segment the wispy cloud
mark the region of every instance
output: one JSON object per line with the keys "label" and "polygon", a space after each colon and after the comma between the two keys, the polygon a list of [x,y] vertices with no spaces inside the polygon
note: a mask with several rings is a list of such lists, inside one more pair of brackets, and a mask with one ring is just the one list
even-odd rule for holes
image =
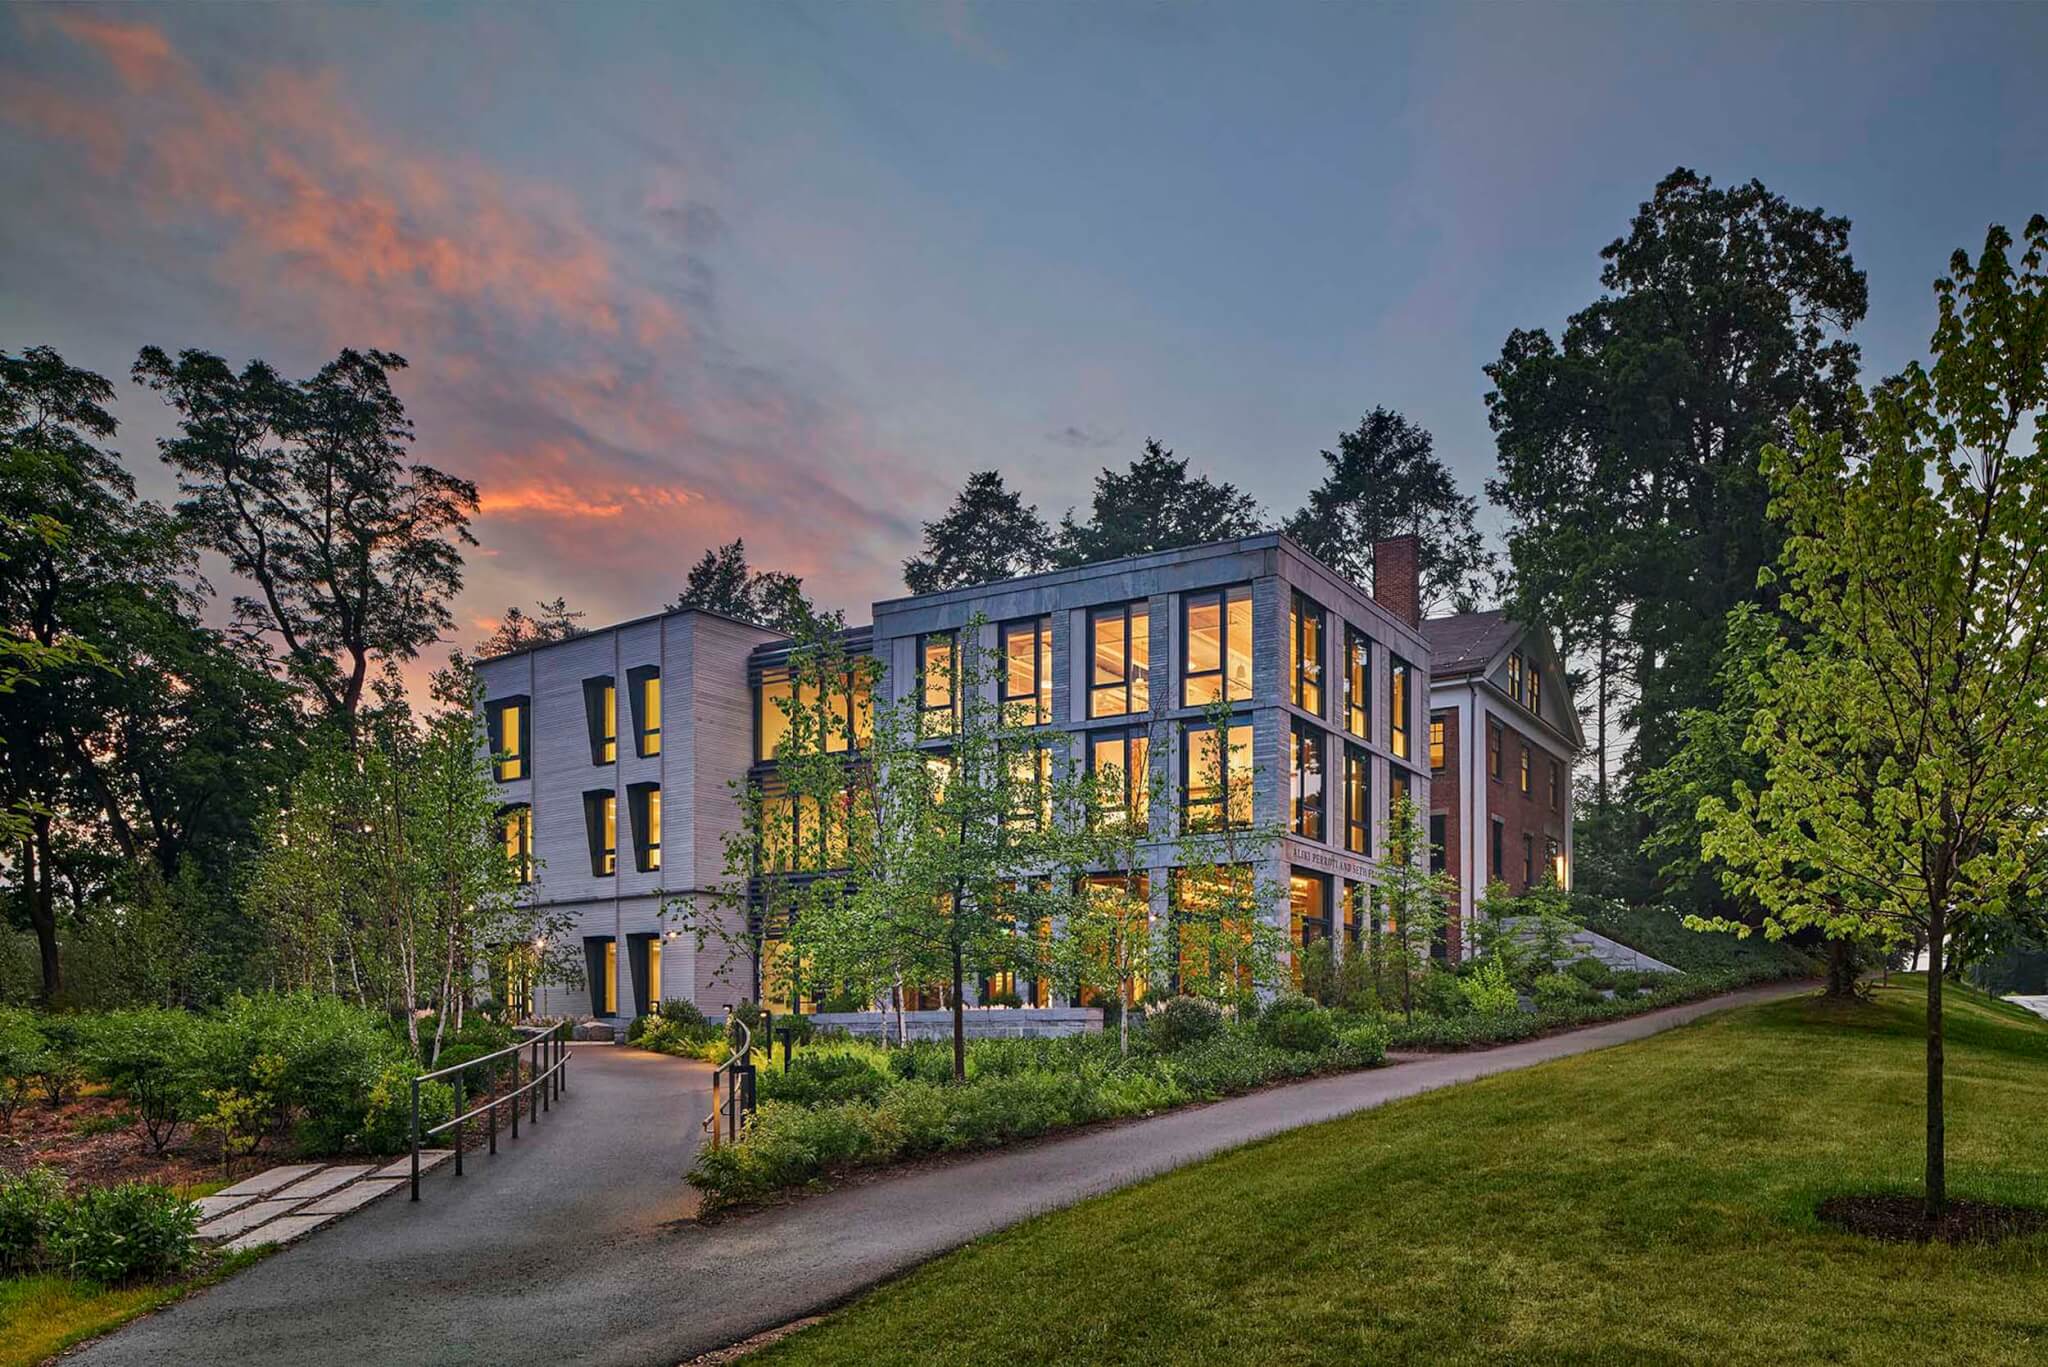
{"label": "wispy cloud", "polygon": [[[421,430],[420,457],[478,480],[483,502],[477,531],[498,555],[471,561],[471,621],[552,586],[598,617],[645,610],[670,594],[699,547],[743,533],[763,562],[809,574],[828,598],[855,603],[888,585],[903,524],[886,493],[897,462],[867,438],[861,415],[823,389],[741,356],[719,333],[712,259],[727,234],[723,215],[692,192],[673,166],[651,166],[616,198],[624,219],[603,220],[566,187],[382,125],[355,101],[341,72],[324,67],[203,63],[160,26],[124,12],[42,11],[19,24],[33,54],[0,59],[0,116],[82,167],[84,225],[147,268],[191,273],[197,241],[202,272],[248,336],[301,353],[372,344],[407,354],[414,369],[399,381]],[[234,350],[180,322],[173,333],[133,341]],[[657,237],[669,250],[639,250]]]}
{"label": "wispy cloud", "polygon": [[1092,450],[1103,449],[1117,444],[1121,439],[1121,433],[1107,433],[1093,428],[1074,425],[1068,425],[1047,434],[1046,439],[1051,444],[1074,450]]}

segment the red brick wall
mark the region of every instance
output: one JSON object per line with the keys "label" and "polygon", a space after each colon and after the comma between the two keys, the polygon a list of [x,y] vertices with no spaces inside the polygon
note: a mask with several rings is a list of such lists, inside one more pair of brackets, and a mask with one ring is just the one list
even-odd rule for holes
{"label": "red brick wall", "polygon": [[[1549,797],[1549,765],[1554,756],[1538,742],[1528,738],[1507,721],[1500,721],[1503,733],[1501,778],[1496,782],[1489,777],[1487,799],[1489,823],[1497,817],[1504,824],[1500,878],[1516,894],[1544,879],[1546,870],[1546,840],[1555,839],[1562,851],[1570,806],[1570,767],[1559,758],[1559,808],[1551,807]],[[1520,757],[1525,743],[1530,752],[1530,793],[1524,797],[1519,787]],[[1533,878],[1525,881],[1522,838],[1526,834],[1533,838]],[[1483,834],[1489,845],[1482,854],[1490,857],[1491,832]]]}
{"label": "red brick wall", "polygon": [[1376,542],[1374,548],[1373,579],[1373,597],[1383,608],[1412,626],[1420,625],[1419,561],[1420,545],[1417,536],[1409,535]]}

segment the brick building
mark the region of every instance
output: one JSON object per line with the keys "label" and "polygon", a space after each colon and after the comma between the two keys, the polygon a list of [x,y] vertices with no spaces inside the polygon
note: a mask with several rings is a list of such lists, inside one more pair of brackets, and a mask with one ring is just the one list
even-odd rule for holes
{"label": "brick building", "polygon": [[1464,931],[1487,884],[1497,880],[1517,894],[1550,878],[1567,888],[1572,884],[1572,773],[1585,743],[1561,662],[1547,632],[1515,623],[1501,610],[1433,617],[1421,625],[1431,650],[1429,705],[1430,825],[1433,865],[1451,873],[1458,885],[1457,914],[1447,940],[1453,957],[1463,952]]}

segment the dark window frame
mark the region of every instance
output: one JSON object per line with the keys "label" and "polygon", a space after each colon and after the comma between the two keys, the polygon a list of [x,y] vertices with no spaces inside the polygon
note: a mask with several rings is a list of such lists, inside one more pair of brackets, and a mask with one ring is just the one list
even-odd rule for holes
{"label": "dark window frame", "polygon": [[1388,673],[1390,689],[1389,722],[1389,750],[1395,757],[1404,760],[1412,759],[1412,715],[1415,709],[1414,669],[1411,663],[1397,656],[1390,656]]}
{"label": "dark window frame", "polygon": [[648,795],[661,792],[661,783],[646,781],[628,785],[628,805],[634,850],[635,870],[641,872],[658,872],[661,866],[659,860],[661,840],[649,840]]}
{"label": "dark window frame", "polygon": [[1450,714],[1446,711],[1431,714],[1428,723],[1427,741],[1431,774],[1443,773],[1447,763],[1448,721]]}
{"label": "dark window frame", "polygon": [[1533,795],[1532,752],[1530,745],[1525,741],[1521,743],[1518,778],[1520,794],[1526,797]]}
{"label": "dark window frame", "polygon": [[[617,873],[617,825],[616,792],[611,789],[591,789],[582,794],[588,847],[593,877],[611,877]],[[606,801],[612,802],[612,843],[608,850],[604,844],[604,805]]]}
{"label": "dark window frame", "polygon": [[1502,867],[1505,857],[1505,823],[1500,817],[1492,817],[1490,827],[1489,872],[1491,881],[1502,881]]}
{"label": "dark window frame", "polygon": [[[1302,719],[1290,719],[1289,777],[1289,829],[1295,836],[1320,842],[1326,841],[1329,826],[1327,756],[1326,735],[1322,729]],[[1305,757],[1313,760],[1313,764],[1304,764]],[[1313,794],[1308,788],[1313,778]]]}
{"label": "dark window frame", "polygon": [[[955,628],[943,631],[923,633],[916,638],[917,659],[916,664],[917,710],[920,736],[951,735],[958,731],[961,696],[960,660],[961,656],[960,632]],[[942,642],[946,648],[948,683],[948,698],[944,704],[934,705],[929,702],[928,670],[928,646]],[[929,718],[943,715],[945,722],[942,730],[932,731]]]}
{"label": "dark window frame", "polygon": [[[1087,718],[1091,720],[1143,714],[1150,710],[1150,605],[1148,599],[1133,599],[1121,603],[1090,608],[1087,614]],[[1099,681],[1096,674],[1098,624],[1110,620],[1120,620],[1122,624],[1124,668],[1122,678],[1112,682]],[[1140,623],[1146,631],[1146,667],[1141,670],[1135,665],[1135,629]],[[1122,692],[1123,706],[1114,710],[1098,710],[1097,698]],[[1146,691],[1144,706],[1138,706],[1135,690],[1141,687]]]}
{"label": "dark window frame", "polygon": [[651,728],[648,723],[646,700],[647,684],[653,682],[657,701],[663,701],[660,687],[661,669],[657,664],[632,667],[628,672],[629,699],[633,715],[635,746],[635,754],[641,758],[655,757],[661,753],[662,724],[658,720]]}
{"label": "dark window frame", "polygon": [[[1180,699],[1182,707],[1207,707],[1218,701],[1232,704],[1250,700],[1256,689],[1256,611],[1253,588],[1249,583],[1239,583],[1184,593],[1180,596]],[[1214,598],[1218,608],[1218,636],[1217,667],[1213,670],[1191,671],[1189,667],[1192,638],[1188,623],[1191,607]],[[1253,639],[1246,643],[1245,654],[1252,662],[1253,679],[1248,680],[1243,695],[1232,696],[1229,667],[1232,651],[1229,619],[1232,596],[1239,594],[1252,609],[1251,631]],[[1218,682],[1217,698],[1208,703],[1189,702],[1191,682],[1213,678]]]}
{"label": "dark window frame", "polygon": [[[1289,875],[1290,945],[1304,950],[1318,941],[1331,938],[1333,930],[1333,899],[1334,879],[1329,872],[1290,865]],[[1296,879],[1304,879],[1321,890],[1311,908],[1313,915],[1296,912],[1293,894]]]}
{"label": "dark window frame", "polygon": [[[1110,741],[1118,745],[1123,757],[1118,763],[1123,772],[1125,791],[1123,803],[1124,820],[1149,822],[1151,738],[1149,728],[1142,726],[1095,728],[1084,733],[1084,759],[1086,771],[1091,777],[1101,772],[1096,746]],[[1140,742],[1145,746],[1145,762],[1141,767],[1132,760],[1132,747]],[[1138,811],[1140,794],[1145,797],[1145,812]]]}
{"label": "dark window frame", "polygon": [[1497,782],[1502,780],[1503,772],[1504,728],[1498,721],[1488,720],[1488,771],[1490,779]]}
{"label": "dark window frame", "polygon": [[525,886],[532,884],[534,837],[532,803],[508,803],[499,807],[497,815],[502,834],[505,823],[523,815],[523,822],[521,847],[513,859],[517,872],[518,885]]}
{"label": "dark window frame", "polygon": [[[611,673],[583,679],[582,683],[592,765],[601,766],[615,763],[617,756],[617,723],[618,715],[615,677]],[[610,735],[606,736],[605,698],[608,691],[611,695]]]}
{"label": "dark window frame", "polygon": [[1532,833],[1524,832],[1522,836],[1523,854],[1523,888],[1525,892],[1534,886],[1534,838]]}
{"label": "dark window frame", "polygon": [[[996,685],[1002,723],[1012,726],[1041,726],[1053,721],[1052,685],[1053,679],[1051,614],[1039,615],[1006,620],[998,626],[997,643],[1001,666]],[[1027,695],[1017,696],[1010,693],[1009,652],[1012,635],[1027,630],[1031,638],[1033,669],[1031,688]],[[1018,720],[1011,709],[1018,703],[1029,704],[1031,720]]]}
{"label": "dark window frame", "polygon": [[1429,820],[1429,838],[1430,848],[1428,868],[1432,875],[1445,873],[1447,865],[1447,813],[1431,813]]}
{"label": "dark window frame", "polygon": [[[1324,676],[1324,664],[1328,635],[1328,614],[1323,606],[1298,589],[1291,592],[1289,620],[1289,698],[1293,705],[1319,718],[1323,717],[1327,694]],[[1309,636],[1313,636],[1313,650],[1309,649]],[[1312,689],[1313,702],[1307,698]]]}
{"label": "dark window frame", "polygon": [[1367,743],[1371,742],[1373,672],[1372,667],[1373,643],[1370,636],[1348,622],[1345,626],[1345,658],[1344,662],[1345,686],[1345,730]]}
{"label": "dark window frame", "polygon": [[1344,747],[1343,765],[1344,819],[1344,848],[1350,852],[1369,856],[1371,852],[1372,827],[1371,812],[1371,756],[1363,747],[1347,741]]}
{"label": "dark window frame", "polygon": [[[492,746],[491,761],[494,781],[502,783],[530,780],[533,774],[531,733],[532,729],[531,698],[521,694],[488,701],[485,706],[486,716],[487,743]],[[505,711],[516,708],[518,717],[516,735],[518,753],[507,760],[508,753],[496,749],[504,730],[502,718]]]}
{"label": "dark window frame", "polygon": [[[1181,812],[1184,828],[1195,821],[1197,806],[1222,813],[1222,822],[1200,828],[1209,831],[1233,829],[1229,811],[1230,788],[1236,780],[1231,771],[1231,753],[1230,733],[1240,727],[1252,734],[1252,747],[1256,745],[1256,733],[1249,715],[1232,717],[1220,730],[1219,792],[1213,797],[1196,800],[1192,797],[1193,736],[1219,731],[1215,724],[1205,721],[1183,722],[1180,748]],[[1249,826],[1255,818],[1255,811],[1235,827]],[[1251,800],[1255,809],[1256,792]]]}

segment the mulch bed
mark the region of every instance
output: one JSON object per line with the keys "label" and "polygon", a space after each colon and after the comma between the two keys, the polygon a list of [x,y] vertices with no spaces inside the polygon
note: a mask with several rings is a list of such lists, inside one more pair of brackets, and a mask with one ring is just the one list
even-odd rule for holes
{"label": "mulch bed", "polygon": [[[38,1095],[20,1104],[9,1127],[0,1128],[0,1171],[16,1172],[47,1165],[61,1173],[72,1190],[138,1180],[177,1187],[221,1179],[217,1150],[196,1142],[187,1128],[182,1130],[164,1155],[154,1154],[130,1106],[111,1096],[87,1093],[53,1109]],[[123,1119],[119,1128],[97,1133],[81,1133]]]}
{"label": "mulch bed", "polygon": [[2048,1211],[1950,1199],[1943,1216],[1934,1222],[1926,1218],[1924,1199],[1911,1194],[1840,1195],[1822,1200],[1815,1213],[1823,1223],[1856,1235],[1892,1243],[1987,1244],[2048,1229]]}

